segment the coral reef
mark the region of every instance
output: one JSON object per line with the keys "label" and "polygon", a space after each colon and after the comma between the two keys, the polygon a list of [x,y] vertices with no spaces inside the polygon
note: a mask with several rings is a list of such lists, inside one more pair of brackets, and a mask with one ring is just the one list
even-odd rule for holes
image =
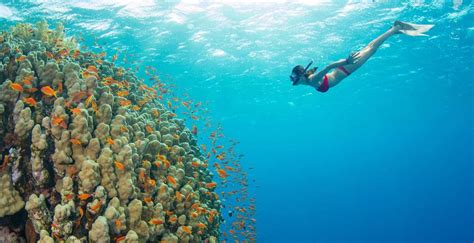
{"label": "coral reef", "polygon": [[[138,242],[217,242],[219,238],[220,212],[221,204],[213,187],[203,186],[211,182],[212,176],[205,163],[206,159],[199,148],[195,136],[174,113],[161,104],[155,88],[147,86],[132,73],[104,59],[104,55],[79,50],[74,38],[66,37],[61,23],[52,31],[46,22],[40,22],[35,25],[19,24],[9,30],[0,33],[0,126],[2,162],[0,169],[0,186],[2,194],[0,201],[0,225],[9,238],[25,238],[29,241],[50,242],[104,242],[115,241]],[[9,230],[9,222],[25,223]]]}

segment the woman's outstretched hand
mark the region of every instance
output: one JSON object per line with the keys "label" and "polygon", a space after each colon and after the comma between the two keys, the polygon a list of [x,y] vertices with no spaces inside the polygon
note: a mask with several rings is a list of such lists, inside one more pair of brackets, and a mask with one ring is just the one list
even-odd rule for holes
{"label": "woman's outstretched hand", "polygon": [[349,56],[346,60],[346,64],[352,64],[357,63],[357,62],[360,58],[360,52],[354,52],[349,55]]}

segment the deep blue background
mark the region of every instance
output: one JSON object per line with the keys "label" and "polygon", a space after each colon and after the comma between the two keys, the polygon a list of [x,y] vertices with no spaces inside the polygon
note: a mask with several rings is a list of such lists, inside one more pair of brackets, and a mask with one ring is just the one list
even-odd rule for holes
{"label": "deep blue background", "polygon": [[[474,104],[473,69],[474,45],[473,5],[469,0],[459,5],[448,1],[353,1],[336,3],[309,1],[252,4],[224,1],[220,3],[180,1],[123,1],[111,4],[106,1],[85,1],[64,3],[57,1],[0,5],[1,24],[10,25],[18,21],[34,22],[45,17],[52,23],[63,20],[69,34],[82,33],[90,45],[95,37],[110,50],[116,48],[135,54],[141,66],[152,65],[157,68],[165,81],[172,82],[198,100],[208,100],[212,118],[223,125],[226,135],[242,141],[236,149],[245,154],[244,167],[253,167],[249,176],[257,181],[250,186],[257,199],[258,241],[263,242],[470,242],[474,240],[473,127]],[[307,87],[292,87],[287,77],[295,64],[305,65],[311,57],[321,67],[358,49],[389,28],[395,19],[413,22],[436,24],[427,37],[397,36],[390,38],[362,68],[327,93],[321,94]]]}

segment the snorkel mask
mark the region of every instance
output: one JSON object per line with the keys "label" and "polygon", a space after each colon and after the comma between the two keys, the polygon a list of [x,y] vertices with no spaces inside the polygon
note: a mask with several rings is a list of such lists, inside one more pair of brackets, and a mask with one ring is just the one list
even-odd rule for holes
{"label": "snorkel mask", "polygon": [[[290,76],[290,80],[291,80],[293,85],[296,85],[299,80],[301,76],[301,74],[296,73],[294,69],[292,73]],[[311,60],[307,65],[305,69],[304,70],[302,75],[305,75],[310,67],[313,63],[313,60]],[[317,68],[318,67],[313,68],[313,72],[314,72],[318,69]]]}

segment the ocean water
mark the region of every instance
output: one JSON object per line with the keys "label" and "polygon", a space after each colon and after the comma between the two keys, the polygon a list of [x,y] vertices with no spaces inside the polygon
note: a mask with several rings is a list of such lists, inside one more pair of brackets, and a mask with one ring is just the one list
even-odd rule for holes
{"label": "ocean water", "polygon": [[[226,137],[240,141],[235,150],[244,155],[240,162],[249,175],[248,193],[256,199],[256,230],[258,242],[472,242],[474,238],[474,143],[474,63],[474,9],[471,1],[456,0],[452,1],[319,1],[315,0],[279,1],[201,1],[197,0],[169,1],[134,0],[59,1],[49,0],[27,1],[4,1],[0,1],[0,25],[3,29],[20,22],[33,23],[45,19],[52,25],[60,20],[65,25],[67,34],[82,36],[84,45],[95,51],[118,52],[121,64],[140,68],[136,71],[145,79],[145,66],[154,66],[164,82],[175,85],[177,94],[187,93],[192,100],[203,101],[213,122],[221,124]],[[320,93],[309,87],[291,86],[288,76],[296,64],[306,65],[312,58],[320,68],[361,48],[389,28],[396,19],[410,22],[435,25],[428,37],[392,36],[365,65],[327,93]],[[229,202],[225,210],[232,209],[233,203]]]}

